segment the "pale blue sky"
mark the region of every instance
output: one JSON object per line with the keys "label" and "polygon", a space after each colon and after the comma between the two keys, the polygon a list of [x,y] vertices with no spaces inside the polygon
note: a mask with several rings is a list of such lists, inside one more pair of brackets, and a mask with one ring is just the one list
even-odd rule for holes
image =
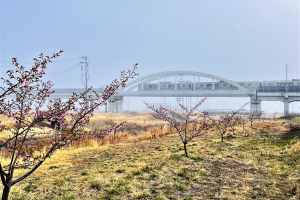
{"label": "pale blue sky", "polygon": [[17,0],[13,1],[1,0],[1,46],[0,61],[1,77],[5,75],[5,71],[10,69],[10,59],[17,56],[20,63],[29,68],[33,63],[32,58],[37,57],[41,51],[46,56],[63,49],[64,53],[53,61],[61,61],[48,65],[45,80],[50,80],[54,83],[54,87],[83,87],[81,81],[81,69],[77,66],[81,59],[69,60],[87,55],[90,61],[90,79],[88,85],[98,87],[106,85],[119,76],[120,72],[131,68],[134,63],[139,62],[138,73],[142,76],[157,72],[173,70],[184,70],[197,71],[217,75],[234,81],[249,80],[272,80],[285,79],[285,64],[289,65],[289,78],[299,78],[299,0],[293,0],[190,0],[143,0],[85,1],[81,0],[25,1]]}

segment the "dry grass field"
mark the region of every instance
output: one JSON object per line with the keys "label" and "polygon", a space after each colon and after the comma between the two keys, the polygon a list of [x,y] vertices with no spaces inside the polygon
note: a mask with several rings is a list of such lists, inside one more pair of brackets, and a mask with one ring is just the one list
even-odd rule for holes
{"label": "dry grass field", "polygon": [[[156,120],[149,114],[95,114],[86,127],[86,131],[107,128],[111,125],[125,121],[126,123],[115,137],[108,138],[104,141],[93,139],[84,138],[71,144],[69,150],[57,150],[51,158],[46,160],[36,172],[23,181],[13,186],[11,190],[10,199],[65,199],[153,199],[157,200],[180,199],[300,199],[300,141],[300,130],[289,130],[289,123],[284,119],[273,121],[274,120],[256,121],[252,127],[247,123],[244,130],[238,125],[233,136],[230,128],[222,144],[220,141],[220,137],[214,129],[204,136],[197,138],[188,144],[189,159],[184,156],[183,146],[178,135],[165,122]],[[10,161],[2,150],[0,157],[0,162],[5,165]],[[16,169],[14,175],[15,179],[25,173],[24,169]],[[14,122],[1,118],[3,124],[10,125]],[[0,139],[7,137],[10,133],[1,133]],[[0,197],[4,186],[0,185]],[[49,125],[45,121],[46,131]]]}

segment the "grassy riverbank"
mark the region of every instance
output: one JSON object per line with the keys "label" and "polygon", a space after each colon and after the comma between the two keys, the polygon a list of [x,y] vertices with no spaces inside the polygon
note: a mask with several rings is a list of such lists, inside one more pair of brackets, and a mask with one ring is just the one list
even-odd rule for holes
{"label": "grassy riverbank", "polygon": [[[102,146],[96,141],[91,141],[85,145],[75,145],[68,150],[59,150],[55,152],[51,159],[47,159],[37,171],[26,179],[12,187],[10,199],[154,199],[158,200],[167,199],[213,199],[217,198],[228,199],[298,199],[300,192],[299,188],[300,180],[299,144],[300,132],[288,132],[288,123],[284,120],[256,122],[252,128],[248,123],[244,130],[239,126],[233,136],[229,129],[223,144],[220,140],[220,136],[213,130],[203,137],[199,137],[188,145],[189,158],[185,158],[183,148],[178,135],[169,133],[167,127],[160,128],[162,123],[153,124],[152,130],[157,126],[156,133],[161,137],[152,137],[151,130],[144,131],[144,121],[132,120],[136,117],[144,119],[140,116],[126,116],[127,124],[136,123],[140,129],[131,129],[127,134],[126,140]],[[87,128],[95,128],[104,121],[99,115],[97,120],[91,121]],[[22,169],[15,171],[15,179],[25,173]],[[115,117],[122,121],[118,115],[111,115],[109,119],[115,123]],[[2,156],[1,163],[8,162]],[[246,133],[250,133],[249,137],[245,137]],[[3,187],[1,184],[0,189],[2,194]]]}

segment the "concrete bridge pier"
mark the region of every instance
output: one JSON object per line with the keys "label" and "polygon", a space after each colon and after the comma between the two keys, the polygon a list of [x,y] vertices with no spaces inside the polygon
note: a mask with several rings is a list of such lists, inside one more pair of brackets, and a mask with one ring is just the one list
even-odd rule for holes
{"label": "concrete bridge pier", "polygon": [[[123,111],[123,97],[118,97],[119,101],[120,102],[108,103],[108,106],[106,106],[106,112],[117,113],[122,113]],[[116,99],[115,97],[114,99]]]}
{"label": "concrete bridge pier", "polygon": [[260,112],[261,110],[261,100],[251,100],[250,103],[250,112],[255,112],[256,111]]}
{"label": "concrete bridge pier", "polygon": [[114,113],[118,112],[116,110],[116,104],[114,103],[108,103],[107,112],[108,113],[109,112]]}
{"label": "concrete bridge pier", "polygon": [[288,116],[289,112],[289,103],[286,99],[284,102],[283,100],[284,106],[284,116]]}

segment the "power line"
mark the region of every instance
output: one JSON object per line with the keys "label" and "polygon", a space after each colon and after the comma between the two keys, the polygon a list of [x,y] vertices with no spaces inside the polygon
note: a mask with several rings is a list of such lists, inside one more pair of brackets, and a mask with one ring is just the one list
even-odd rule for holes
{"label": "power line", "polygon": [[[74,68],[74,66],[66,69],[64,70],[59,71],[54,73],[49,74],[45,74],[45,76],[50,76],[57,75],[68,72],[68,71],[76,69],[77,66],[78,68],[78,66],[77,64]],[[8,67],[9,66],[5,66],[4,67]],[[0,66],[1,67],[3,67],[3,66]],[[11,65],[10,67],[12,67]]]}
{"label": "power line", "polygon": [[[52,61],[53,63],[60,62],[67,62],[68,61],[82,59],[80,58],[72,58],[74,59],[69,59],[54,61],[56,60]],[[32,63],[35,61],[28,61],[22,62],[24,61],[19,61],[17,62],[21,64],[22,63]],[[5,63],[10,63],[12,62],[0,60],[0,62]]]}
{"label": "power line", "polygon": [[[278,72],[271,72],[273,71],[276,70],[283,70],[285,69],[276,68],[278,69],[268,69],[262,70],[246,71],[241,71],[227,72],[229,71],[219,72],[218,70],[218,73],[227,74],[231,74],[235,73],[233,74],[244,73],[249,73],[253,72],[253,73],[257,72],[268,71],[269,74],[272,73],[277,74]],[[76,69],[72,67],[71,67],[69,68],[55,73],[49,74],[46,75],[55,75],[55,74],[63,72],[70,69]],[[72,60],[74,60],[79,59],[77,58],[75,59],[71,59],[59,61],[55,61],[58,62],[62,62]],[[14,67],[13,65],[9,66],[0,65],[0,67]],[[297,71],[300,69],[298,68],[288,68],[291,69],[298,69]],[[89,78],[89,73],[88,75],[88,80]],[[270,73],[270,70],[273,70],[271,71]]]}
{"label": "power line", "polygon": [[[227,72],[220,72],[214,73],[212,74],[217,74],[221,73],[221,75],[218,75],[223,77],[223,74],[241,74],[248,73],[245,75],[248,75],[258,77],[266,77],[266,76],[275,74],[278,75],[278,72],[272,72],[275,70],[284,70],[281,68],[275,68],[277,69],[272,69],[272,71],[270,71],[270,69],[257,70],[251,71],[239,71],[231,72],[225,71]],[[86,88],[87,83],[87,79],[88,81],[90,79],[88,71],[88,64],[87,60],[84,62],[80,62],[80,64],[85,64],[86,70],[86,83],[85,85],[82,79],[83,77],[83,68],[81,65],[81,72],[82,74],[81,79],[82,83]],[[54,73],[49,74],[45,74],[48,76],[59,75],[67,72],[74,69],[80,65],[76,65],[74,68],[74,66]],[[269,73],[266,75],[261,74],[257,75],[254,73],[261,72],[262,72],[265,71]],[[79,59],[77,58],[73,58],[75,59],[70,59],[58,61],[56,62],[62,62]],[[282,76],[273,76],[271,77],[272,79],[277,78],[282,78]],[[0,65],[1,68],[6,67],[14,67],[13,65],[9,66]],[[288,68],[291,69],[298,69],[297,71],[299,71],[299,69],[300,68]],[[87,59],[87,55],[86,57],[81,57]],[[290,73],[294,73],[292,72],[290,71]],[[249,74],[249,73],[253,73],[253,74]],[[226,77],[227,79],[229,78],[227,77]]]}
{"label": "power line", "polygon": [[72,70],[77,69],[75,68],[79,66],[77,64],[74,68],[74,66],[66,69],[64,70],[49,74],[45,74],[45,75],[50,76],[64,73],[69,71]]}

